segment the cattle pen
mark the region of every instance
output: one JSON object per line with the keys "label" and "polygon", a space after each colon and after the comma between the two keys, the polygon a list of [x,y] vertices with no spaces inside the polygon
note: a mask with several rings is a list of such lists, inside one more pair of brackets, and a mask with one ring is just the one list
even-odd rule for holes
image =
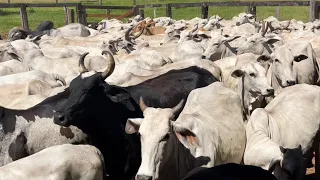
{"label": "cattle pen", "polygon": [[[271,6],[276,7],[276,12],[275,17],[279,18],[280,10],[280,6],[299,7],[309,7],[309,21],[313,22],[314,20],[319,18],[320,6],[320,1],[311,0],[309,1],[279,1],[257,2],[250,1],[244,2],[245,1],[223,2],[211,2],[189,3],[179,3],[157,4],[149,4],[130,6],[111,6],[89,5],[84,5],[81,3],[54,3],[46,4],[24,3],[16,3],[12,4],[4,3],[0,3],[0,8],[20,8],[21,26],[24,30],[29,30],[28,16],[27,12],[27,8],[31,8],[35,7],[39,8],[62,7],[64,8],[65,20],[65,24],[72,23],[76,21],[82,24],[87,25],[87,17],[115,18],[120,20],[124,18],[131,17],[136,15],[140,15],[144,17],[144,9],[155,8],[165,8],[166,10],[165,16],[173,18],[173,8],[180,8],[197,7],[201,9],[201,14],[199,14],[201,18],[208,18],[209,7],[220,7],[241,6],[245,6],[247,12],[256,15],[257,13],[257,7]],[[106,14],[88,14],[87,11],[89,9],[100,9],[106,10]],[[123,14],[119,15],[111,15],[109,10],[127,10],[127,12]],[[76,12],[72,9],[68,8],[75,8]],[[75,13],[77,18],[75,20]]]}
{"label": "cattle pen", "polygon": [[[158,4],[150,4],[131,6],[106,6],[88,5],[84,5],[81,3],[63,3],[41,4],[33,4],[22,3],[12,4],[0,3],[0,8],[20,8],[21,25],[23,29],[29,29],[28,17],[26,8],[39,7],[37,8],[46,7],[64,7],[65,17],[65,24],[75,22],[75,13],[73,9],[68,9],[71,7],[75,7],[77,16],[77,22],[87,25],[87,17],[115,18],[120,19],[127,17],[131,17],[139,14],[144,16],[144,9],[153,8],[166,8],[166,17],[173,17],[172,12],[172,8],[178,8],[197,7],[201,8],[201,14],[198,14],[203,18],[207,18],[208,16],[209,7],[218,7],[239,6],[243,6],[247,7],[247,12],[253,14],[257,13],[256,7],[269,6],[277,7],[275,16],[278,18],[280,13],[280,7],[283,6],[299,7],[303,6],[305,7],[309,6],[310,11],[309,18],[310,21],[314,21],[315,19],[319,18],[319,8],[320,2],[313,0],[308,1],[280,1],[258,2],[214,2],[192,3],[180,3]],[[88,14],[86,9],[102,9],[106,10],[106,14]],[[125,14],[119,15],[111,15],[109,11],[114,9],[129,10]]]}

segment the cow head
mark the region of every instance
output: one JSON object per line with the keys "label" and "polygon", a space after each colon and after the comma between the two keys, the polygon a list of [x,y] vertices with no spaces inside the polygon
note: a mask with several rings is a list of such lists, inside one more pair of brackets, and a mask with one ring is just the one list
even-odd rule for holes
{"label": "cow head", "polygon": [[10,44],[5,45],[7,46],[0,47],[0,62],[2,62],[12,60],[20,60],[20,61],[22,60],[21,57],[19,57],[17,50]]}
{"label": "cow head", "polygon": [[281,87],[285,87],[293,85],[297,83],[296,75],[293,68],[295,62],[299,62],[308,59],[308,56],[301,54],[297,55],[293,55],[290,49],[285,45],[283,45],[276,49],[274,53],[268,58],[272,59],[271,69],[272,73],[275,78],[275,79]]}
{"label": "cow head", "polygon": [[[79,63],[79,67],[80,75],[71,81],[69,88],[70,94],[68,99],[65,104],[55,111],[54,116],[54,122],[59,125],[66,126],[74,125],[79,127],[83,126],[85,122],[91,119],[96,115],[101,117],[101,112],[114,111],[113,107],[114,108],[122,103],[126,103],[125,101],[131,97],[124,89],[119,88],[115,88],[111,86],[104,82],[104,81],[113,71],[115,67],[114,57],[107,51],[103,51],[102,54],[106,54],[108,57],[108,65],[105,71],[102,72],[88,71],[84,65],[84,58],[88,53],[83,54],[80,58]],[[121,102],[118,104],[116,103]]]}
{"label": "cow head", "polygon": [[234,36],[224,35],[222,34],[222,30],[218,30],[216,31],[212,31],[211,34],[211,38],[206,46],[205,51],[202,56],[202,59],[207,59],[216,60],[221,58],[227,50],[228,48],[235,53],[236,53],[230,46],[228,43],[240,37],[241,36]]}
{"label": "cow head", "polygon": [[283,155],[283,159],[281,160],[275,160],[270,163],[269,167],[269,171],[273,173],[277,179],[282,180],[303,180],[306,172],[306,165],[305,160],[302,153],[301,145],[300,144],[298,148],[291,149],[285,148],[281,146],[279,147],[281,152]]}
{"label": "cow head", "polygon": [[249,23],[253,23],[255,20],[255,16],[251,14],[244,13],[240,13],[238,16],[234,17],[233,17],[232,21],[233,20],[237,26],[240,26],[242,24]]}
{"label": "cow head", "polygon": [[210,31],[216,29],[220,29],[221,27],[220,21],[224,19],[218,16],[214,16],[212,17],[211,17],[207,24],[202,28],[205,30]]}
{"label": "cow head", "polygon": [[185,24],[175,24],[170,26],[165,30],[165,34],[163,38],[160,43],[160,45],[162,45],[175,38],[179,38],[180,36],[181,31],[185,28]]}
{"label": "cow head", "polygon": [[263,96],[268,96],[273,95],[274,91],[274,89],[268,84],[266,75],[266,71],[259,63],[255,62],[253,63],[249,63],[238,69],[234,70],[231,74],[231,75],[236,78],[240,78],[242,79],[238,82],[243,86],[238,88],[244,88],[244,90],[248,92],[254,97],[262,95]]}
{"label": "cow head", "polygon": [[11,42],[12,41],[20,39],[24,39],[27,38],[28,34],[29,33],[25,31],[17,28],[14,28],[10,30],[8,34],[8,38]]}
{"label": "cow head", "polygon": [[265,24],[263,21],[262,25],[261,32],[248,37],[244,43],[238,47],[237,52],[237,54],[251,53],[259,55],[266,54],[271,54],[273,51],[275,46],[279,46],[283,45],[283,41],[281,37],[275,34],[266,34],[267,31],[269,26],[269,22]]}
{"label": "cow head", "polygon": [[167,156],[170,150],[168,150],[169,147],[173,147],[173,142],[174,144],[177,137],[183,144],[194,146],[199,146],[199,141],[195,134],[189,129],[175,123],[175,118],[183,108],[184,100],[183,100],[177,105],[173,108],[166,108],[164,109],[147,107],[144,103],[142,99],[140,99],[140,107],[144,115],[144,119],[128,119],[125,129],[128,134],[139,132],[141,138],[142,158],[142,162],[138,171],[136,178],[138,180],[145,180],[158,179],[159,173],[163,173],[161,169],[164,165],[167,160],[165,156]]}
{"label": "cow head", "polygon": [[183,30],[180,34],[180,38],[178,42],[179,43],[184,42],[184,41],[192,39],[192,38],[196,33],[198,29],[198,25],[197,23],[191,31],[189,30]]}

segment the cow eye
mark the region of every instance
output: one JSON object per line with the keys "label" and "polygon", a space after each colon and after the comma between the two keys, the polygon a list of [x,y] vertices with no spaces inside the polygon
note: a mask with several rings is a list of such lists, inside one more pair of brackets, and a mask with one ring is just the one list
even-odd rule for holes
{"label": "cow eye", "polygon": [[249,42],[254,43],[256,42],[253,40]]}
{"label": "cow eye", "polygon": [[257,76],[253,73],[250,73],[249,76],[251,77],[255,77]]}
{"label": "cow eye", "polygon": [[275,59],[275,62],[277,63],[281,62],[277,59]]}
{"label": "cow eye", "polygon": [[166,134],[162,139],[161,141],[167,141],[169,138],[169,134]]}

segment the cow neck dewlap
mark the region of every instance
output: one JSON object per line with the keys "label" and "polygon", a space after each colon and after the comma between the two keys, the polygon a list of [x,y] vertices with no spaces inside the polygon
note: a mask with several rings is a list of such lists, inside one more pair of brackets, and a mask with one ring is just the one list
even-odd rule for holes
{"label": "cow neck dewlap", "polygon": [[97,72],[93,71],[89,71],[89,72],[82,73],[81,76],[82,79],[89,77],[95,74]]}

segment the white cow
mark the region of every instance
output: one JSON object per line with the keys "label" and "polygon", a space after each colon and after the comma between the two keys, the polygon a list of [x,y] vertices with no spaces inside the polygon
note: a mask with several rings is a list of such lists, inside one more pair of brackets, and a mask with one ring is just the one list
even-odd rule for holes
{"label": "white cow", "polygon": [[320,88],[316,86],[304,84],[300,84],[285,88],[263,109],[256,109],[252,114],[249,120],[246,128],[247,142],[244,158],[244,163],[248,165],[253,165],[261,167],[264,169],[274,171],[278,179],[279,177],[279,173],[290,174],[292,179],[300,180],[304,177],[306,169],[306,165],[302,156],[306,157],[310,157],[310,153],[315,149],[312,148],[317,148],[316,153],[318,153],[318,149],[319,139],[316,138],[319,131],[320,119]]}
{"label": "white cow", "polygon": [[39,70],[34,70],[26,72],[25,72],[3,76],[0,77],[0,87],[1,85],[14,84],[23,84],[29,82],[33,80],[39,80],[45,82],[47,82],[52,87],[58,87],[62,85],[66,85],[64,78],[57,74],[50,74],[43,72]]}
{"label": "white cow", "polygon": [[[257,62],[250,62],[248,63],[238,63],[241,65],[236,65],[235,70],[231,74],[232,77],[237,78],[237,85],[235,89],[241,99],[243,107],[244,114],[247,115],[247,120],[254,109],[264,107],[264,97],[274,95],[274,89],[268,84],[267,79],[267,73],[266,69]],[[263,59],[258,59],[258,61],[262,61],[264,64]]]}
{"label": "white cow", "polygon": [[139,132],[141,136],[142,152],[142,162],[137,175],[137,180],[148,179],[159,179],[174,180],[183,178],[189,171],[197,167],[212,167],[221,164],[230,162],[239,163],[241,162],[245,146],[245,131],[240,100],[237,94],[228,88],[224,87],[222,83],[214,83],[206,87],[194,90],[189,94],[187,102],[176,121],[175,116],[180,112],[183,106],[183,100],[175,107],[171,109],[167,108],[165,109],[146,107],[141,98],[140,105],[144,115],[144,119],[128,119],[125,129],[127,133]]}
{"label": "white cow", "polygon": [[103,157],[101,153],[98,149],[93,146],[87,145],[76,145],[64,144],[50,147],[30,156],[24,158],[11,163],[4,166],[0,167],[0,180],[13,180],[22,179],[37,180],[41,179],[60,180],[66,179],[71,180],[104,180],[104,161]]}
{"label": "white cow", "polygon": [[271,56],[272,62],[268,71],[268,82],[275,90],[276,95],[280,89],[291,85],[304,83],[309,84],[317,84],[319,80],[319,66],[316,60],[316,56],[314,52],[310,43],[306,42],[299,42],[295,41],[293,42],[287,43],[279,47],[275,51]]}
{"label": "white cow", "polygon": [[8,60],[10,61],[1,62],[0,65],[0,76],[2,76],[12,74],[16,74],[21,72],[25,72],[33,70],[33,68],[19,61],[15,60]]}

